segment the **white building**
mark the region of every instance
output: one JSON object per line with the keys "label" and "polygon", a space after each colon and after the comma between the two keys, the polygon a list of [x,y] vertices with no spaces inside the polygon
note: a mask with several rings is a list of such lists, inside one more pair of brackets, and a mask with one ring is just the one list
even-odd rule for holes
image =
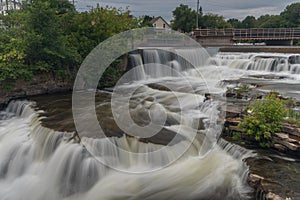
{"label": "white building", "polygon": [[158,17],[157,17],[151,20],[151,23],[153,27],[160,28],[171,29],[170,25],[160,16]]}

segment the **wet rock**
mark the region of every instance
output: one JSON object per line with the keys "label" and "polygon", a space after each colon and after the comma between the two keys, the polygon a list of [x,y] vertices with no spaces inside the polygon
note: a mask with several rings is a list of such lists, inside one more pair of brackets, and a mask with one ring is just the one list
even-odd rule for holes
{"label": "wet rock", "polygon": [[152,84],[148,84],[148,85],[150,88],[159,90],[164,91],[171,91],[171,89],[163,85],[154,83],[150,83]]}
{"label": "wet rock", "polygon": [[285,122],[282,128],[282,132],[295,136],[300,138],[300,127],[298,127],[298,126],[286,123]]}
{"label": "wet rock", "polygon": [[226,114],[226,118],[235,118],[240,117],[242,112],[244,109],[240,107],[236,106],[235,107],[231,106],[227,106],[226,108],[222,108],[224,112],[225,110]]}
{"label": "wet rock", "polygon": [[258,188],[260,185],[262,180],[264,180],[264,177],[260,176],[256,174],[252,174],[250,173],[248,177],[248,182],[250,186],[254,188]]}
{"label": "wet rock", "polygon": [[236,126],[229,126],[229,129],[232,133],[233,131],[236,132],[241,132],[243,131]]}
{"label": "wet rock", "polygon": [[228,125],[237,126],[238,126],[239,122],[240,124],[242,120],[240,119],[242,118],[226,118],[226,121]]}
{"label": "wet rock", "polygon": [[[280,196],[275,194],[271,192],[269,192],[268,194],[267,192],[266,199],[267,200],[285,200],[284,198],[280,197]],[[291,198],[286,198],[286,200],[287,200]]]}
{"label": "wet rock", "polygon": [[273,147],[280,151],[287,152],[292,152],[297,154],[300,153],[300,141],[299,139],[295,139],[291,138],[289,134],[285,133],[275,133],[273,139],[272,139],[274,144]]}
{"label": "wet rock", "polygon": [[[275,182],[271,180],[267,180],[267,179],[259,175],[252,173],[251,172],[248,176],[248,184],[253,188],[256,190],[256,199],[273,200],[291,200],[291,198],[283,198],[280,196],[276,194],[272,190],[270,186],[277,182]],[[265,198],[262,198],[264,197],[260,194],[265,194]]]}
{"label": "wet rock", "polygon": [[280,144],[276,144],[278,143],[274,144],[274,148],[278,150],[278,151],[285,152],[289,149],[288,148]]}

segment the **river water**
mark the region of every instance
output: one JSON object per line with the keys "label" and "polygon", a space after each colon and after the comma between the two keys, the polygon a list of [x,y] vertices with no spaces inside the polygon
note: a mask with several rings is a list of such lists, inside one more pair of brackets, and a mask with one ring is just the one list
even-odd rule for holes
{"label": "river water", "polygon": [[[244,160],[255,156],[259,153],[227,142],[220,138],[223,122],[225,116],[222,110],[226,88],[222,80],[240,80],[259,83],[262,91],[279,90],[290,96],[300,99],[299,87],[300,77],[300,55],[253,53],[220,53],[210,58],[200,49],[174,49],[179,58],[160,50],[146,49],[142,54],[130,54],[131,64],[140,66],[133,74],[133,82],[118,86],[125,92],[132,87],[136,88],[129,101],[130,115],[135,123],[144,128],[153,120],[160,128],[157,134],[148,138],[134,137],[117,126],[112,111],[111,92],[98,91],[96,95],[96,111],[99,123],[107,138],[99,137],[96,131],[80,138],[76,137],[71,108],[71,94],[60,94],[36,97],[26,100],[12,101],[5,110],[0,112],[0,200],[37,200],[116,199],[252,199],[254,191],[246,184],[249,168]],[[280,164],[275,175],[282,176],[287,172],[278,171],[283,162],[289,162],[295,177],[299,177],[299,160],[279,156],[272,159]],[[299,182],[294,180],[283,183],[297,198]],[[166,65],[183,73],[180,77],[168,68],[160,68],[159,65]],[[122,110],[122,102],[120,98],[112,104],[116,109]],[[211,95],[212,99],[206,99],[207,92]],[[83,121],[88,121],[88,116],[83,116]],[[149,62],[158,66],[151,64],[152,68],[146,67]],[[147,155],[142,157],[134,156],[136,154]],[[198,67],[191,68],[191,64]],[[255,170],[260,171],[258,166]]]}

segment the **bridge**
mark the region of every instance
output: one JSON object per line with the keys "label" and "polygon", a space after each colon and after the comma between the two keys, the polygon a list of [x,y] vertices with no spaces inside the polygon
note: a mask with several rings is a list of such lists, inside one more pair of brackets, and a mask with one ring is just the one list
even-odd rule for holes
{"label": "bridge", "polygon": [[193,35],[200,44],[204,46],[217,46],[232,45],[236,42],[241,42],[245,41],[254,42],[264,42],[268,45],[292,45],[294,40],[300,40],[300,28],[261,28],[239,29],[232,29],[234,28],[226,29],[215,29],[209,28],[211,29],[196,29],[193,31]]}

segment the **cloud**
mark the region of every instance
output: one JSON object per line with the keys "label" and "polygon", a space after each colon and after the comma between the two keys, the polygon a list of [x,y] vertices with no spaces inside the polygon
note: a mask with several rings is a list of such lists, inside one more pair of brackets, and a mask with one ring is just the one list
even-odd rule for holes
{"label": "cloud", "polygon": [[[257,17],[266,14],[278,14],[283,11],[286,6],[296,1],[294,0],[238,0],[210,0],[208,1],[200,0],[200,4],[202,7],[204,13],[212,13],[222,15],[227,19],[232,18],[244,19],[246,16],[251,15]],[[107,5],[119,8],[126,8],[128,5],[133,15],[138,16],[146,15],[153,16],[162,16],[169,22],[172,18],[172,12],[180,3],[188,5],[194,9],[196,9],[196,0],[128,0],[124,1],[120,0],[78,0],[76,6],[79,11],[87,10],[91,8],[91,6],[95,7],[98,2],[102,6]]]}

